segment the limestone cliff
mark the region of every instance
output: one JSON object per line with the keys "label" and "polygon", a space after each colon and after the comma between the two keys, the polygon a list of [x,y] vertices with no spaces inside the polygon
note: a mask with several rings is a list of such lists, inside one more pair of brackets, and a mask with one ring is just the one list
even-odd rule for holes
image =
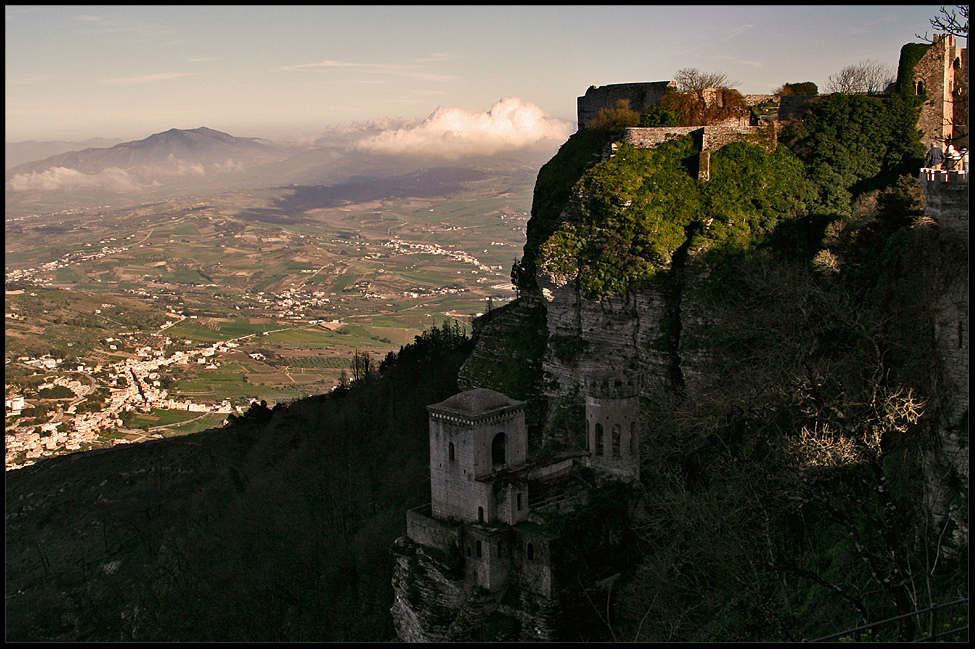
{"label": "limestone cliff", "polygon": [[[642,548],[641,563],[619,581],[631,606],[696,592],[676,621],[648,619],[651,608],[666,617],[667,605],[630,611],[633,637],[670,638],[669,626],[700,615],[694,625],[721,629],[729,610],[738,609],[739,577],[754,574],[784,587],[765,602],[792,620],[780,633],[789,638],[807,623],[789,604],[809,582],[840,592],[872,579],[885,596],[870,604],[884,613],[866,615],[867,596],[857,603],[858,621],[906,613],[918,591],[898,580],[911,560],[921,564],[932,549],[954,562],[967,553],[968,433],[968,174],[925,179],[900,175],[867,178],[875,189],[837,200],[829,158],[802,163],[784,148],[727,140],[708,155],[710,174],[699,174],[703,154],[686,134],[657,133],[651,154],[622,143],[610,152],[594,133],[582,132],[540,171],[524,257],[513,270],[520,298],[477,322],[478,345],[459,375],[462,389],[487,387],[526,402],[530,452],[596,448],[580,407],[591,377],[625,373],[638,376],[646,429],[637,488],[650,500],[655,489],[674,489],[657,502],[655,525],[696,535],[704,524],[708,532],[672,556],[672,539],[642,525],[641,542],[659,543],[660,556]],[[475,639],[471,630],[491,618],[491,639],[505,639],[504,629],[518,629],[518,640],[556,638],[567,613],[516,597],[464,591],[446,566],[406,543],[398,550],[396,622],[414,640]],[[728,605],[705,614],[694,612],[721,587],[692,580],[670,592],[671,560],[684,571],[712,541],[720,558],[696,576],[708,583],[725,568],[723,537],[736,549],[752,543],[735,535],[741,526],[712,520],[715,509],[734,518],[756,502],[769,541],[781,542],[775,561],[764,555],[771,546],[757,547],[748,568],[729,565]],[[924,596],[933,601],[959,589],[948,569]],[[812,564],[826,556],[846,562],[836,573]],[[601,574],[581,588],[584,593],[619,576]],[[730,504],[724,497],[740,488],[753,499]],[[929,529],[942,530],[921,550],[916,540]],[[579,594],[560,592],[560,606]],[[804,540],[786,537],[800,529]]]}

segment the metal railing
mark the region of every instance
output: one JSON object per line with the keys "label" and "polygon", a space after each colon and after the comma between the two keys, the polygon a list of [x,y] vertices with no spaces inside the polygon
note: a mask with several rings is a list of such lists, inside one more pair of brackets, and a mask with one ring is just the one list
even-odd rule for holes
{"label": "metal railing", "polygon": [[[914,642],[931,642],[949,640],[968,642],[969,630],[967,605],[970,599],[966,598],[943,604],[935,604],[927,608],[910,613],[883,620],[826,636],[810,640],[803,640],[803,642],[820,642],[833,641],[848,637],[854,641],[867,640],[863,636],[865,631],[872,630],[930,613],[928,621],[926,634],[921,637],[906,640]],[[938,630],[938,611],[949,607],[965,605],[965,625],[943,630]]]}

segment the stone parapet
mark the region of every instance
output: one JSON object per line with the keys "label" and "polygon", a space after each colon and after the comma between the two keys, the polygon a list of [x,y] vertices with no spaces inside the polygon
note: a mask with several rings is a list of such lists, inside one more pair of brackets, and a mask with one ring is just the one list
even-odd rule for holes
{"label": "stone parapet", "polygon": [[925,197],[925,215],[938,223],[941,227],[958,233],[967,239],[969,235],[969,191],[968,174],[964,171],[947,171],[924,168],[920,174],[920,183]]}

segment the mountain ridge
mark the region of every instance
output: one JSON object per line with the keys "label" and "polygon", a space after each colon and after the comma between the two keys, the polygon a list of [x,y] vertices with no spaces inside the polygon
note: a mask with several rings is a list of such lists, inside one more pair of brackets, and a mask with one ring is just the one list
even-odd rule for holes
{"label": "mountain ridge", "polygon": [[199,127],[194,129],[172,129],[151,135],[143,139],[120,143],[107,148],[90,148],[60,153],[41,160],[25,163],[7,170],[5,175],[9,179],[19,174],[40,173],[48,169],[59,167],[71,169],[87,174],[97,174],[109,168],[119,168],[125,170],[171,164],[176,160],[188,164],[204,164],[221,163],[231,160],[240,163],[284,159],[294,151],[259,138],[240,138],[206,127]]}

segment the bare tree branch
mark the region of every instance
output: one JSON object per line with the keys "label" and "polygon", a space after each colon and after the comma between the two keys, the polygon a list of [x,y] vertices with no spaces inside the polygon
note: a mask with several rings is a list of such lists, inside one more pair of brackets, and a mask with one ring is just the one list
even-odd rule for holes
{"label": "bare tree branch", "polygon": [[726,73],[718,72],[702,72],[694,68],[683,68],[674,74],[674,81],[679,92],[696,91],[698,92],[708,88],[736,88],[741,82],[731,80]]}
{"label": "bare tree branch", "polygon": [[848,94],[858,94],[883,91],[896,80],[896,72],[892,66],[876,61],[866,60],[856,64],[845,67],[838,73],[830,76],[825,87],[826,92],[831,93],[836,92]]}
{"label": "bare tree branch", "polygon": [[[938,33],[963,37],[967,39],[969,30],[968,19],[969,5],[957,5],[955,9],[948,10],[944,6],[939,9],[940,16],[930,19],[930,23],[933,29]],[[923,36],[916,34],[914,35],[928,43],[933,42],[933,37],[928,37],[926,31]]]}

